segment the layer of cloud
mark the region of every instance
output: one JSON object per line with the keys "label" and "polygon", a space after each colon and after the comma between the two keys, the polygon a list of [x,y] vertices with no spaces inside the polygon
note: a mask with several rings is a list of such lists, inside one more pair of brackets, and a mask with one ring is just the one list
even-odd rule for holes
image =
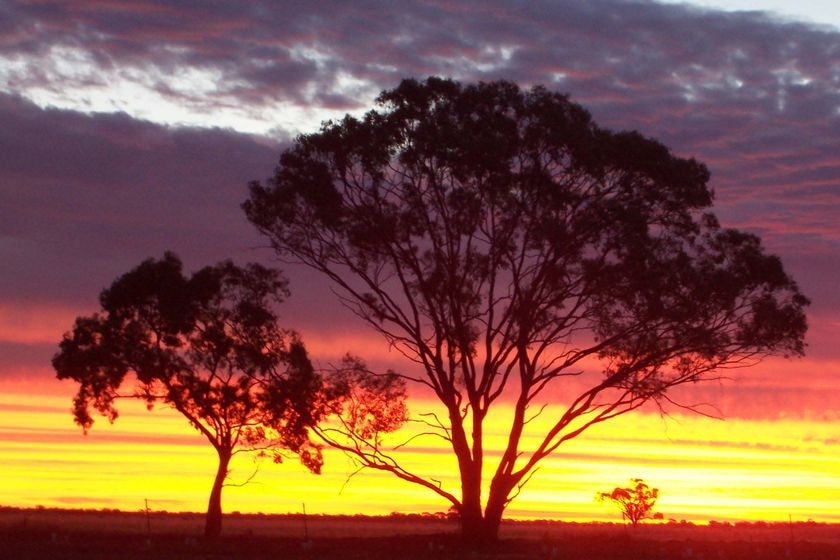
{"label": "layer of cloud", "polygon": [[85,115],[69,111],[43,110],[22,99],[3,95],[0,99],[0,178],[0,257],[5,264],[0,271],[3,299],[12,298],[17,302],[48,299],[69,305],[82,299],[88,302],[113,278],[144,258],[161,255],[168,248],[184,256],[193,266],[219,258],[247,254],[249,249],[261,242],[242,216],[237,203],[246,196],[246,181],[269,174],[277,155],[278,147],[241,134],[218,130],[171,129],[132,119],[123,114]]}
{"label": "layer of cloud", "polygon": [[[405,77],[441,74],[464,80],[505,78],[526,85],[541,83],[572,94],[609,127],[638,129],[660,139],[682,154],[696,156],[711,167],[719,212],[726,222],[760,232],[775,251],[818,254],[814,261],[825,263],[825,254],[840,255],[840,237],[827,210],[840,204],[840,163],[836,158],[840,120],[840,31],[776,19],[758,12],[726,13],[647,1],[537,2],[515,5],[499,1],[475,6],[457,2],[423,2],[395,5],[383,2],[250,4],[87,0],[62,4],[8,3],[6,40],[1,43],[0,86],[41,103],[82,110],[121,110],[132,116],[169,123],[212,124],[268,133],[281,140],[317,127],[322,119],[369,108],[376,93]],[[802,271],[804,282],[811,282],[809,270]],[[827,266],[840,267],[836,256]]]}

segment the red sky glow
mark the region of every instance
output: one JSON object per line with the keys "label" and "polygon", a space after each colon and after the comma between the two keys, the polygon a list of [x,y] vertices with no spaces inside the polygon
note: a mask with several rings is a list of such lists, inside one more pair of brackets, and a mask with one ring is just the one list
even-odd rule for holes
{"label": "red sky glow", "polygon": [[[49,360],[76,316],[96,311],[99,291],[142,260],[174,250],[190,271],[226,258],[281,266],[290,280],[291,296],[281,309],[285,324],[300,331],[317,364],[333,363],[349,350],[378,368],[410,368],[404,358],[343,307],[324,281],[309,271],[279,264],[240,210],[248,181],[270,176],[280,153],[298,133],[315,131],[323,120],[369,110],[376,95],[407,77],[445,76],[464,81],[507,79],[526,87],[537,84],[568,93],[608,129],[636,129],[667,144],[677,155],[696,158],[710,167],[716,213],[723,225],[758,233],[812,301],[805,359],[767,359],[751,368],[722,372],[726,379],[681,390],[676,396],[724,420],[695,416],[678,409],[663,417],[654,407],[597,428],[564,446],[543,467],[510,509],[510,516],[614,520],[614,511],[594,501],[595,493],[639,476],[661,489],[660,509],[667,517],[700,521],[749,519],[840,521],[840,138],[840,29],[759,12],[726,11],[644,0],[485,2],[480,9],[462,2],[350,3],[200,3],[83,0],[63,3],[6,2],[0,8],[0,376],[0,505],[139,509],[147,497],[156,509],[200,511],[205,507],[214,467],[213,451],[176,413],[127,402],[114,426],[99,418],[87,437],[71,422],[72,385],[55,379]],[[339,453],[328,453],[324,475],[312,477],[292,458],[280,466],[237,457],[233,482],[259,469],[254,484],[226,490],[225,511],[297,512],[302,502],[315,513],[436,511],[448,508],[432,494],[380,474],[362,473],[345,483],[355,467]],[[454,486],[456,469],[441,443],[424,438],[402,456],[409,463]],[[412,413],[434,408],[421,391],[414,391]]]}

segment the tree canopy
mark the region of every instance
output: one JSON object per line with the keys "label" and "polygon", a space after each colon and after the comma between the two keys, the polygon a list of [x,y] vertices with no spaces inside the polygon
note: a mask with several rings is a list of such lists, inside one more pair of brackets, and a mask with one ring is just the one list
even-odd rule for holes
{"label": "tree canopy", "polygon": [[[169,404],[209,441],[218,454],[219,462],[208,506],[205,535],[218,536],[221,530],[221,492],[232,456],[241,450],[260,448],[292,451],[311,472],[319,472],[323,463],[320,448],[309,440],[308,428],[319,419],[321,378],[316,374],[296,333],[280,328],[275,307],[286,295],[286,282],[277,272],[254,263],[241,268],[227,261],[184,276],[180,259],[170,252],[160,260],[149,259],[119,278],[100,294],[101,312],[78,318],[71,333],[66,333],[52,362],[59,379],[72,379],[80,385],[74,401],[75,421],[86,431],[93,425],[92,408],[113,422],[118,416],[116,401],[120,398],[144,399],[150,409],[158,402]],[[272,430],[263,425],[267,409],[272,411]]]}
{"label": "tree canopy", "polygon": [[[431,77],[424,81],[407,80],[378,96],[378,107],[363,117],[325,123],[319,132],[302,135],[282,154],[274,176],[264,183],[253,182],[243,210],[282,258],[307,265],[330,279],[342,302],[409,359],[420,373],[407,377],[434,392],[447,414],[433,426],[452,448],[460,469],[460,491],[444,487],[427,474],[408,472],[381,447],[358,456],[365,464],[427,487],[458,509],[466,538],[495,538],[504,510],[544,458],[589,427],[639,408],[647,402],[669,405],[671,388],[708,379],[721,367],[752,364],[767,354],[802,355],[807,301],[776,256],[767,254],[756,235],[722,227],[709,209],[713,199],[707,167],[697,161],[675,156],[663,144],[634,132],[613,132],[595,125],[588,112],[565,96],[537,86],[527,91],[505,81],[467,85]],[[500,401],[514,407],[506,443],[486,482],[485,424]],[[524,437],[538,414],[551,415],[548,427]]]}

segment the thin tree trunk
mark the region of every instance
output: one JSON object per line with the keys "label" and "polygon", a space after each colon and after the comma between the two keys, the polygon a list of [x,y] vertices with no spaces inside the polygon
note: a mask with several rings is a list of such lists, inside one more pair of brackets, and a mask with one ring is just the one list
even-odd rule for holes
{"label": "thin tree trunk", "polygon": [[212,539],[218,538],[221,534],[222,524],[222,517],[221,496],[224,483],[227,477],[229,463],[231,458],[231,454],[230,450],[222,449],[218,450],[219,460],[217,471],[211,492],[206,515],[204,537]]}
{"label": "thin tree trunk", "polygon": [[494,541],[498,541],[498,535],[503,514],[507,504],[507,497],[511,488],[495,479],[491,485],[484,516],[484,526],[485,538]]}
{"label": "thin tree trunk", "polygon": [[477,470],[476,465],[467,459],[460,462],[462,495],[460,513],[462,537],[466,545],[471,548],[477,548],[480,543],[483,524],[481,497],[481,474]]}
{"label": "thin tree trunk", "polygon": [[460,517],[462,541],[467,548],[475,550],[482,547],[483,535],[483,515],[481,499],[481,484],[482,480],[481,461],[476,460],[468,443],[459,409],[454,404],[448,408],[452,427],[452,448],[457,458],[461,485],[461,494]]}

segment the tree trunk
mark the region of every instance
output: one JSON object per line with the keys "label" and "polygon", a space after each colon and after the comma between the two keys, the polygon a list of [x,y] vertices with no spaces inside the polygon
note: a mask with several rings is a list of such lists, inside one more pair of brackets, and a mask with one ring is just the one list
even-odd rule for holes
{"label": "tree trunk", "polygon": [[474,457],[467,440],[459,407],[452,401],[448,404],[450,423],[452,427],[452,448],[457,458],[461,485],[461,502],[459,512],[462,539],[466,547],[474,550],[480,547],[483,537],[483,521],[481,497],[481,490],[482,464],[480,452],[476,454],[478,458]]}
{"label": "tree trunk", "polygon": [[474,550],[491,548],[498,542],[500,526],[508,502],[507,498],[514,484],[510,478],[496,476],[491,485],[486,506],[482,514],[480,502],[476,499],[478,507],[476,513],[474,508],[462,508],[461,519],[462,540],[466,548]]}
{"label": "tree trunk", "polygon": [[217,471],[211,492],[206,515],[204,535],[206,538],[213,539],[217,538],[221,535],[222,523],[222,519],[221,496],[224,483],[227,477],[229,463],[231,458],[231,454],[230,450],[218,449],[219,461]]}
{"label": "tree trunk", "polygon": [[[486,508],[482,511],[480,499],[480,488],[476,494],[470,493],[470,497],[475,497],[470,504],[471,507],[466,507],[466,502],[462,505],[461,518],[461,531],[462,541],[465,547],[471,550],[485,550],[496,545],[498,541],[501,521],[506,504],[507,493],[495,484],[491,486]],[[468,494],[464,492],[465,499]]]}
{"label": "tree trunk", "polygon": [[497,543],[501,516],[495,517],[487,517],[480,514],[476,516],[464,516],[462,513],[461,522],[461,536],[463,545],[466,549],[474,551],[491,549]]}
{"label": "tree trunk", "polygon": [[481,498],[481,479],[480,474],[476,473],[473,465],[462,465],[461,479],[462,495],[460,514],[462,536],[465,544],[472,549],[478,549],[483,539],[483,520]]}
{"label": "tree trunk", "polygon": [[485,533],[487,538],[494,541],[498,540],[498,534],[503,514],[507,504],[507,497],[509,493],[509,488],[495,480],[491,486],[484,515]]}

